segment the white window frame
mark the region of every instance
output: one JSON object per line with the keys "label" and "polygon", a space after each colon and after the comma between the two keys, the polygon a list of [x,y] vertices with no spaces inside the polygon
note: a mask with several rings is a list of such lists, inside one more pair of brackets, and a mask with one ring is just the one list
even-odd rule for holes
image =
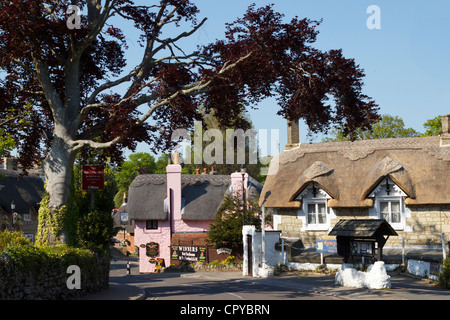
{"label": "white window frame", "polygon": [[[405,217],[403,199],[400,197],[377,197],[376,201],[376,205],[378,217],[380,219],[384,219],[383,213],[381,211],[381,202],[388,203],[389,213],[388,211],[389,217],[389,218],[385,220],[395,229],[398,230],[403,230],[403,229],[405,225]],[[392,219],[392,212],[391,208],[393,202],[399,203],[400,215],[400,221],[398,222],[393,222]]]}
{"label": "white window frame", "polygon": [[[321,188],[315,182],[314,186],[316,190],[316,197],[312,193],[312,189],[313,185],[311,182],[296,199],[302,201],[302,206],[298,213],[297,218],[302,220],[302,226],[301,231],[326,231],[330,230],[330,222],[333,217],[335,217],[334,213],[332,209],[328,207],[327,202],[331,197]],[[316,224],[308,223],[308,204],[315,204],[313,205],[321,204],[325,204],[325,223],[317,223],[318,220],[316,215]]]}
{"label": "white window frame", "polygon": [[[326,197],[321,199],[306,199],[304,200],[303,209],[305,216],[307,227],[305,227],[309,230],[328,230],[328,210]],[[325,209],[325,219],[324,223],[318,223],[319,219],[318,205],[324,205]],[[315,212],[314,212],[316,223],[310,223],[309,220],[309,205],[314,205],[315,207]]]}
{"label": "white window frame", "polygon": [[386,191],[386,179],[383,179],[377,187],[369,196],[374,199],[374,207],[369,212],[369,216],[379,219],[384,219],[383,215],[381,211],[381,202],[389,202],[389,208],[391,208],[393,202],[400,202],[400,222],[394,222],[390,221],[392,217],[391,216],[391,209],[389,212],[390,215],[389,220],[385,220],[393,227],[394,230],[400,230],[409,231],[409,229],[406,225],[406,218],[410,217],[411,213],[410,209],[405,206],[405,201],[404,201],[407,196],[389,177],[388,182],[390,189],[389,195]]}

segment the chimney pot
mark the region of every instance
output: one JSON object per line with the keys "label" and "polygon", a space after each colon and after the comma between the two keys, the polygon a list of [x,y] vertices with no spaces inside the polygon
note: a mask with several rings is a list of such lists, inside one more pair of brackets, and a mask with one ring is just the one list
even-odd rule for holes
{"label": "chimney pot", "polygon": [[179,152],[177,151],[175,151],[174,156],[174,164],[177,165],[179,164]]}

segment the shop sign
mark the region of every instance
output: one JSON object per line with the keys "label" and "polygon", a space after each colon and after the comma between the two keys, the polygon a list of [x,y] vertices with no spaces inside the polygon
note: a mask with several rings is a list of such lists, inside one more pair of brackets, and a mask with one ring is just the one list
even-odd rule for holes
{"label": "shop sign", "polygon": [[146,255],[152,258],[159,256],[159,244],[154,242],[151,242],[146,244]]}
{"label": "shop sign", "polygon": [[316,252],[319,253],[337,253],[337,241],[335,240],[316,240]]}
{"label": "shop sign", "polygon": [[199,262],[204,262],[206,259],[206,247],[200,246],[188,246],[176,245],[172,245],[171,248],[171,253],[172,251],[171,258],[174,260],[181,260]]}
{"label": "shop sign", "polygon": [[221,253],[230,254],[232,253],[232,249],[228,248],[218,248],[217,250],[217,254],[223,254]]}
{"label": "shop sign", "polygon": [[82,188],[84,191],[93,190],[103,190],[104,188],[104,166],[100,165],[86,165],[88,166],[83,166],[82,171]]}

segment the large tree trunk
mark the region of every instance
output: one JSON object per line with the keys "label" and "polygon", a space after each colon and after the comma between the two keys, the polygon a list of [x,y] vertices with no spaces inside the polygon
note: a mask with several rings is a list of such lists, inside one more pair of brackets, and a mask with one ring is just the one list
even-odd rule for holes
{"label": "large tree trunk", "polygon": [[[46,179],[46,190],[49,195],[48,209],[52,218],[59,219],[59,223],[63,223],[65,216],[54,217],[58,214],[62,215],[67,211],[61,210],[68,202],[70,194],[70,188],[72,179],[74,162],[76,154],[70,146],[68,142],[61,138],[55,137],[53,141],[51,150],[43,164],[44,171]],[[56,235],[51,225],[56,221],[41,221],[41,228],[45,228],[48,230],[39,230],[42,234],[46,234],[48,238],[43,240],[50,243],[59,242],[66,245],[68,241],[64,227],[63,226]],[[52,220],[48,215],[46,218],[40,217],[47,220]]]}

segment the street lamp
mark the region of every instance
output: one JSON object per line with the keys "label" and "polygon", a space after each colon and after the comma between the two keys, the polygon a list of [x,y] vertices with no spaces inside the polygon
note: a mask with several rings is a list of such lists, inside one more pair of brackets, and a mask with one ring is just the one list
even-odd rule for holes
{"label": "street lamp", "polygon": [[15,209],[16,207],[14,200],[11,202],[11,208],[12,214]]}
{"label": "street lamp", "polygon": [[245,180],[246,168],[244,164],[242,164],[240,168],[240,170],[242,177],[242,188],[243,206],[243,225],[247,224],[246,223],[246,204],[245,185]]}

